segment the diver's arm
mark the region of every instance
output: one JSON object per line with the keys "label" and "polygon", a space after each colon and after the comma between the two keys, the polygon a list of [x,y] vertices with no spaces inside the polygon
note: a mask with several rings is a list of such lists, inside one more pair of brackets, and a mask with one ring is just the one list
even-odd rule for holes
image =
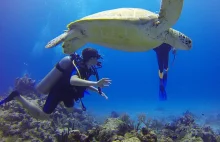
{"label": "diver's arm", "polygon": [[99,93],[98,89],[92,86],[88,86],[87,88],[92,91],[98,93]]}
{"label": "diver's arm", "polygon": [[101,94],[100,94],[98,89],[92,86],[90,86],[86,88],[88,88],[88,89],[95,92],[104,97],[106,98],[104,99],[108,99],[108,98],[103,91]]}
{"label": "diver's arm", "polygon": [[72,85],[79,86],[93,86],[97,85],[97,82],[85,80],[84,79],[80,79],[77,75],[73,75],[70,80],[70,84]]}

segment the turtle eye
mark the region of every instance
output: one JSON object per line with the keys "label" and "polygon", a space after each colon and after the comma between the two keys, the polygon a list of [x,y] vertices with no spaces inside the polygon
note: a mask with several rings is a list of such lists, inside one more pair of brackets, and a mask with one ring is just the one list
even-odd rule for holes
{"label": "turtle eye", "polygon": [[188,47],[191,48],[192,46],[192,40],[187,37],[186,37],[185,41],[185,45],[186,43]]}

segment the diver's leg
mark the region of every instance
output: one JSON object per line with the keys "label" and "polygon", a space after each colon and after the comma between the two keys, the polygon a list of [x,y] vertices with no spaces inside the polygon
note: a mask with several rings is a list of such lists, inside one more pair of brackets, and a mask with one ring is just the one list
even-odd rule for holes
{"label": "diver's leg", "polygon": [[21,103],[24,108],[30,113],[30,115],[37,119],[48,119],[48,115],[47,117],[44,112],[35,104],[26,99],[22,96],[20,94],[18,91],[13,91],[8,97],[0,102],[0,104],[6,103],[11,101],[12,100],[16,100]]}
{"label": "diver's leg", "polygon": [[4,99],[0,101],[0,105],[7,103],[15,99],[15,98],[20,96],[19,92],[15,90],[16,91],[12,91],[9,95],[9,96]]}
{"label": "diver's leg", "polygon": [[164,51],[163,55],[164,53],[163,57],[164,71],[163,81],[165,88],[167,84],[168,69],[169,69],[168,65],[169,61],[169,53],[171,49],[171,47],[166,47],[168,48]]}
{"label": "diver's leg", "polygon": [[70,113],[74,111],[74,102],[73,98],[67,97],[63,99],[63,101],[67,111]]}
{"label": "diver's leg", "polygon": [[16,100],[21,103],[24,108],[28,110],[27,111],[31,114],[30,115],[36,119],[43,120],[47,120],[49,119],[49,115],[43,112],[41,108],[36,104],[32,102],[31,102],[23,97],[24,96],[18,96],[20,97],[15,97]]}
{"label": "diver's leg", "polygon": [[159,99],[163,101],[163,100],[167,100],[167,97],[165,88],[163,80],[164,76],[163,71],[163,66],[162,57],[160,61],[159,76]]}
{"label": "diver's leg", "polygon": [[50,114],[53,112],[61,100],[61,95],[60,97],[61,92],[56,89],[55,89],[53,90],[49,93],[49,94],[45,103],[43,107],[43,111],[44,113],[49,115]]}
{"label": "diver's leg", "polygon": [[168,72],[167,74],[168,69],[169,55],[169,51],[171,50],[171,46],[165,46],[167,45],[163,46],[163,48],[161,48],[160,53],[160,58],[161,66],[159,74],[160,78],[160,100],[167,100],[167,99],[166,88],[165,90],[167,83],[167,78]]}
{"label": "diver's leg", "polygon": [[[63,101],[67,111],[70,112],[74,112],[72,111],[77,112],[79,112],[84,111],[80,108],[76,108],[78,107],[74,106],[76,102],[75,101],[76,97],[75,99],[75,96],[81,96],[81,95],[76,93],[75,90],[73,92],[72,88],[67,89],[64,93],[63,98],[62,96],[62,101]],[[80,103],[82,103],[81,100]]]}
{"label": "diver's leg", "polygon": [[164,67],[163,62],[162,54],[158,53],[157,56],[158,63],[159,71],[158,72],[160,80],[161,79],[163,79],[163,71]]}
{"label": "diver's leg", "polygon": [[157,61],[159,70],[158,72],[159,78],[161,80],[163,77],[163,60],[162,59],[164,58],[162,58],[160,50],[162,50],[158,47],[153,50],[156,52]]}
{"label": "diver's leg", "polygon": [[163,71],[164,67],[163,62],[163,54],[161,54],[161,49],[159,50],[157,50],[156,54],[157,52],[157,58],[159,70],[158,72],[159,76],[159,99],[162,100],[166,100],[166,93],[163,83]]}
{"label": "diver's leg", "polygon": [[164,51],[163,53],[163,57],[164,67],[165,71],[168,71],[169,55],[169,53],[171,49],[171,47],[167,47]]}
{"label": "diver's leg", "polygon": [[157,61],[159,70],[159,77],[162,78],[163,74],[163,62],[161,54],[161,50],[160,52],[161,49],[158,47],[153,50],[156,52]]}

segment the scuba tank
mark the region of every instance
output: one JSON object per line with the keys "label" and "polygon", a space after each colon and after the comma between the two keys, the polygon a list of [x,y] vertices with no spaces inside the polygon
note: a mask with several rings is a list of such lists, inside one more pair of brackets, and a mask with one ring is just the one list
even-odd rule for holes
{"label": "scuba tank", "polygon": [[46,75],[36,87],[37,91],[43,94],[48,94],[53,85],[62,77],[64,71],[69,68],[72,64],[72,60],[71,56],[67,56],[63,58],[62,58],[50,72]]}
{"label": "scuba tank", "polygon": [[[61,59],[56,65],[42,80],[36,87],[37,91],[43,94],[48,94],[51,89],[57,82],[62,76],[66,69],[67,69],[71,66],[74,65],[76,70],[77,70],[80,76],[80,73],[77,67],[81,62],[82,64],[82,59],[78,54],[74,53],[69,56],[67,56]],[[101,62],[98,62],[96,66],[92,66],[92,71],[94,76],[95,75],[98,82],[99,78],[97,70],[98,69],[102,67]],[[81,99],[82,98],[79,98],[81,103],[82,109],[84,111],[86,111],[86,107],[84,105]],[[99,94],[101,95],[102,93],[102,91],[100,87],[98,87]],[[74,59],[74,63],[73,61]]]}

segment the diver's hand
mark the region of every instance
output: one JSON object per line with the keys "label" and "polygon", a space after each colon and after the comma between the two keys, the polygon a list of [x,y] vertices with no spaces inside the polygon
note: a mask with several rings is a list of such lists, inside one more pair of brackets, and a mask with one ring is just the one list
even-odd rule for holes
{"label": "diver's hand", "polygon": [[106,94],[102,92],[101,95],[102,96],[107,100],[109,98],[105,95]]}
{"label": "diver's hand", "polygon": [[97,87],[101,87],[101,88],[109,86],[111,84],[111,80],[108,78],[103,78],[97,82],[96,85]]}

